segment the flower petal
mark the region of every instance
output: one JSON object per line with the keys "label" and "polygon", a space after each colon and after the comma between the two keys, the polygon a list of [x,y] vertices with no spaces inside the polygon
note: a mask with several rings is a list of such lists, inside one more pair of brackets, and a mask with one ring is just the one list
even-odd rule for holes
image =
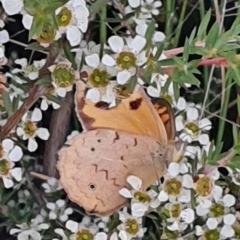
{"label": "flower petal", "polygon": [[66,228],[74,233],[76,233],[78,229],[78,223],[74,221],[70,220],[69,219],[66,223]]}
{"label": "flower petal", "polygon": [[94,240],[107,240],[107,238],[108,238],[106,233],[104,232],[99,232],[94,236]]}
{"label": "flower petal", "polygon": [[127,83],[127,82],[130,78],[131,77],[131,73],[129,71],[125,70],[122,71],[117,74],[117,80],[118,84],[119,84],[123,85]]}
{"label": "flower petal", "polygon": [[36,132],[37,136],[43,140],[48,140],[48,139],[50,135],[49,131],[47,130],[49,129],[43,128],[38,128]]}
{"label": "flower petal", "polygon": [[233,206],[235,204],[236,200],[236,199],[233,195],[227,194],[223,197],[223,200],[224,206],[229,207]]}
{"label": "flower petal", "polygon": [[94,103],[97,103],[100,99],[100,94],[99,90],[95,88],[92,88],[88,90],[85,97],[87,99]]}
{"label": "flower petal", "polygon": [[99,66],[100,62],[99,55],[95,53],[92,54],[87,56],[86,55],[85,60],[87,65],[93,68],[97,68]]}
{"label": "flower petal", "polygon": [[14,142],[10,139],[4,139],[2,142],[2,146],[7,153],[9,153],[12,148],[13,150],[14,144]]}
{"label": "flower petal", "polygon": [[15,180],[19,182],[20,181],[22,180],[22,169],[18,167],[16,168],[15,168],[11,170],[11,174],[15,179]]}
{"label": "flower petal", "polygon": [[208,218],[206,223],[207,227],[211,230],[216,229],[218,225],[218,221],[214,218]]}
{"label": "flower petal", "polygon": [[14,162],[15,162],[19,161],[22,157],[23,156],[23,152],[21,148],[19,146],[15,146],[12,151],[11,151],[9,155],[9,159]]}
{"label": "flower petal", "polygon": [[42,113],[40,109],[39,108],[35,108],[32,113],[31,120],[31,121],[36,122],[40,121],[42,118]]}
{"label": "flower petal", "polygon": [[196,121],[198,119],[199,115],[198,110],[195,108],[189,108],[187,111],[187,120],[190,121]]}
{"label": "flower petal", "polygon": [[102,59],[102,63],[107,66],[112,67],[116,65],[116,62],[113,57],[107,54],[105,54]]}
{"label": "flower petal", "polygon": [[5,188],[8,188],[6,189],[13,187],[14,184],[13,183],[12,179],[6,178],[7,177],[2,177]]}
{"label": "flower petal", "polygon": [[180,168],[180,164],[173,162],[171,164],[170,162],[168,169],[168,173],[171,177],[175,177],[179,175]]}
{"label": "flower petal", "polygon": [[128,3],[130,7],[135,8],[139,7],[140,5],[140,0],[128,0]]}
{"label": "flower petal", "polygon": [[68,27],[68,29],[66,33],[66,36],[69,42],[72,47],[80,44],[82,38],[82,34],[78,27],[76,26],[72,26]]}
{"label": "flower petal", "polygon": [[131,212],[133,217],[140,217],[144,216],[145,213],[148,209],[149,208],[145,205],[141,203],[133,203],[131,206]]}
{"label": "flower petal", "polygon": [[30,138],[28,141],[28,150],[31,152],[37,151],[36,150],[38,146],[38,145],[35,139]]}
{"label": "flower petal", "polygon": [[131,175],[129,177],[128,175],[127,181],[133,188],[135,190],[140,190],[142,186],[142,180],[139,178],[135,176]]}
{"label": "flower petal", "polygon": [[130,191],[126,188],[121,188],[123,189],[119,190],[119,194],[126,198],[132,198],[133,197],[131,193],[131,191]]}
{"label": "flower petal", "polygon": [[123,48],[124,44],[124,42],[122,38],[118,36],[112,36],[108,39],[108,43],[110,47],[113,51],[117,53],[117,52],[121,52]]}

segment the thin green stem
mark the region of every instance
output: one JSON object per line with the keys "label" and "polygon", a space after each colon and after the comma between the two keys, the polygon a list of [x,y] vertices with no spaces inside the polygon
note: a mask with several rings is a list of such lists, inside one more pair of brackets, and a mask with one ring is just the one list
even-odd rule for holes
{"label": "thin green stem", "polygon": [[101,10],[100,17],[100,39],[101,47],[100,54],[100,58],[102,57],[104,48],[104,44],[106,43],[107,35],[107,26],[105,21],[107,17],[107,6],[103,6]]}
{"label": "thin green stem", "polygon": [[179,20],[179,24],[177,28],[177,29],[173,42],[173,47],[177,47],[179,40],[182,28],[182,23],[183,23],[186,11],[186,7],[187,7],[188,0],[184,0],[182,7],[180,16]]}
{"label": "thin green stem", "polygon": [[[203,73],[204,83],[204,87],[205,91],[206,91],[208,83],[209,76],[209,72],[208,67],[203,67]],[[205,15],[205,5],[204,0],[199,0],[199,9],[200,15],[201,21]],[[206,101],[206,105],[205,109],[207,110],[209,109],[208,104],[209,99],[207,97]]]}
{"label": "thin green stem", "polygon": [[165,20],[166,18],[165,25],[166,23],[165,28],[165,34],[166,36],[170,36],[172,32],[173,28],[173,17],[175,6],[175,1],[167,0],[169,1],[165,1],[166,5],[165,7],[166,11],[166,16]]}
{"label": "thin green stem", "polygon": [[219,123],[218,134],[216,144],[216,146],[219,146],[220,142],[221,143],[224,131],[225,125],[225,121],[227,113],[230,98],[231,88],[232,87],[227,87],[232,84],[232,78],[227,76],[229,75],[227,73],[225,78],[226,84],[225,98],[223,102],[223,104],[221,110],[220,116],[221,116]]}

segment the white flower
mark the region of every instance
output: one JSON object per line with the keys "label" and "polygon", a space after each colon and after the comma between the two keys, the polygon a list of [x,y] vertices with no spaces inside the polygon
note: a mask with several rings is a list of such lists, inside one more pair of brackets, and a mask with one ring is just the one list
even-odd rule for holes
{"label": "white flower", "polygon": [[122,188],[119,192],[121,195],[127,198],[131,198],[131,204],[132,216],[135,217],[142,217],[149,208],[149,207],[153,208],[157,208],[160,204],[160,203],[157,198],[157,193],[153,190],[151,190],[146,192],[141,190],[142,185],[142,181],[140,178],[130,175],[127,179],[127,181],[130,185],[134,189],[130,190],[126,188]]}
{"label": "white flower", "polygon": [[48,68],[50,71],[51,72],[52,84],[54,87],[57,95],[61,97],[65,97],[67,92],[71,91],[75,82],[76,79],[79,79],[79,73],[76,71],[71,67],[71,63],[67,61],[63,62],[60,62],[49,67]]}
{"label": "white flower", "polygon": [[37,79],[39,75],[39,71],[44,65],[46,61],[45,59],[38,61],[34,61],[32,65],[28,65],[28,62],[26,58],[21,58],[23,59],[17,59],[16,58],[15,63],[21,65],[21,69],[16,68],[12,70],[12,74],[13,72],[14,74],[23,72],[25,77],[27,77],[31,80],[35,80]]}
{"label": "white flower", "polygon": [[176,203],[168,203],[164,206],[168,211],[170,215],[169,219],[168,217],[167,220],[168,223],[167,228],[171,231],[184,231],[188,226],[190,224],[195,220],[195,214],[193,209],[186,207],[188,206],[183,205],[180,203],[174,202]]}
{"label": "white flower", "polygon": [[205,118],[201,119],[199,119],[199,110],[195,107],[189,107],[186,112],[187,119],[184,123],[183,120],[182,116],[178,116],[176,119],[177,130],[180,131],[185,130],[180,134],[180,138],[190,143],[194,141],[198,141],[201,145],[208,145],[210,141],[209,138],[208,134],[202,132],[211,130],[212,125],[209,119]]}
{"label": "white flower", "polygon": [[177,201],[183,203],[189,203],[191,200],[191,190],[189,189],[193,188],[193,180],[191,175],[187,174],[185,174],[181,176],[180,173],[181,165],[177,163],[174,162],[169,164],[168,171],[166,175],[164,177],[164,182],[160,187],[160,192],[158,196],[158,201],[163,202],[168,201],[173,202]]}
{"label": "white flower", "polygon": [[[73,233],[70,237],[69,239],[71,240],[75,240],[77,236],[78,237],[81,238],[82,235],[87,235],[89,239],[100,240],[107,240],[107,234],[103,232],[98,232],[98,228],[95,224],[91,224],[89,220],[85,218],[85,220],[84,221],[84,217],[81,224],[80,222],[80,224],[74,221],[70,220],[69,219],[66,223],[66,228],[72,232]],[[91,225],[91,227],[84,227],[87,225]],[[83,222],[85,221],[85,223]]]}
{"label": "white flower", "polygon": [[[102,59],[102,63],[109,67],[109,68],[113,73],[114,75],[117,74],[117,80],[118,84],[123,84],[127,83],[131,76],[136,74],[137,67],[142,66],[147,60],[144,49],[146,43],[146,39],[138,35],[133,38],[129,37],[124,39],[118,36],[112,36],[108,39],[108,43],[110,47],[113,52],[113,55],[105,54]],[[124,40],[126,41],[127,45],[125,45]]]}
{"label": "white flower", "polygon": [[153,16],[151,15],[158,15],[159,13],[159,9],[162,5],[161,1],[157,0],[142,0],[141,3],[141,12],[145,14],[150,18]]}
{"label": "white flower", "polygon": [[44,140],[48,140],[49,136],[50,136],[49,131],[45,128],[38,128],[37,126],[37,122],[39,122],[42,118],[42,113],[40,109],[36,108],[32,111],[30,111],[26,112],[22,118],[22,122],[19,125],[16,132],[19,137],[22,137],[23,140],[28,140],[28,149],[30,152],[34,152],[37,149],[38,145],[35,139],[35,137],[38,137]]}
{"label": "white flower", "polygon": [[65,210],[66,202],[64,200],[60,199],[55,202],[56,203],[50,202],[46,204],[47,208],[51,210],[49,213],[49,218],[53,220],[56,220],[57,218],[61,221],[64,222],[68,220],[68,215],[71,215],[73,213],[73,209],[71,208],[66,208]]}
{"label": "white flower", "polygon": [[30,224],[24,223],[15,225],[19,228],[12,228],[10,231],[10,235],[15,235],[17,232],[18,236],[18,240],[26,240],[30,238],[34,239],[35,240],[41,240],[42,238],[41,234],[38,232],[40,232],[49,228],[49,224],[43,223],[44,218],[40,215],[37,215],[36,218],[31,220]]}
{"label": "white flower", "polygon": [[80,44],[83,34],[81,33],[85,33],[87,29],[88,25],[89,10],[86,6],[86,5],[85,1],[83,1],[69,0],[65,5],[61,7],[56,10],[56,14],[58,22],[60,35],[65,33],[67,38],[68,39],[71,46],[75,46],[79,44]]}
{"label": "white flower", "polygon": [[17,147],[11,139],[4,139],[1,144],[0,147],[0,178],[2,178],[5,188],[11,188],[14,184],[12,178],[12,177],[17,181],[21,181],[22,179],[22,171],[20,167],[15,167],[14,169],[15,163],[16,162],[17,162],[22,158],[23,154],[22,150],[18,145]]}
{"label": "white flower", "polygon": [[215,201],[207,199],[202,198],[197,199],[198,202],[199,200],[199,204],[196,208],[196,212],[198,216],[207,216],[208,213],[209,218],[214,219],[219,223],[221,223],[224,218],[230,211],[230,207],[231,207],[235,204],[236,200],[235,197],[229,194],[224,195],[223,197],[216,194],[212,196],[215,197]]}
{"label": "white flower", "polygon": [[119,214],[119,218],[122,223],[117,227],[119,231],[119,235],[118,235],[121,240],[130,240],[130,239],[138,237],[141,238],[145,235],[144,234],[145,229],[142,228],[142,218],[135,218],[130,215],[129,214],[124,212],[120,212]]}
{"label": "white flower", "polygon": [[42,186],[44,188],[44,192],[46,193],[50,193],[55,192],[62,189],[62,188],[59,184],[58,180],[55,178],[48,178],[47,182],[43,183]]}

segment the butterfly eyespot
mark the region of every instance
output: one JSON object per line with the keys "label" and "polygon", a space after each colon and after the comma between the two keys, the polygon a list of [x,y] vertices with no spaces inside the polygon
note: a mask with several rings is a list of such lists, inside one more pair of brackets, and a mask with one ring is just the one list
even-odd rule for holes
{"label": "butterfly eyespot", "polygon": [[92,191],[96,190],[96,185],[94,183],[90,183],[89,185],[89,189]]}
{"label": "butterfly eyespot", "polygon": [[91,151],[95,151],[95,148],[91,148]]}

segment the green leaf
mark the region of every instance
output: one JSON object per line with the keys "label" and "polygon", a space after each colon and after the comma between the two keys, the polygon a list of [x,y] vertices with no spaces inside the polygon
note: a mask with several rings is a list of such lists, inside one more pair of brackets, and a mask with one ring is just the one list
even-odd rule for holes
{"label": "green leaf", "polygon": [[219,35],[219,23],[217,22],[215,22],[211,28],[209,32],[205,41],[206,45],[206,48],[212,48],[216,45],[215,44],[220,36]]}
{"label": "green leaf", "polygon": [[39,51],[43,51],[46,49],[37,42],[34,42],[29,44],[28,45],[25,49],[28,50]]}
{"label": "green leaf", "polygon": [[48,76],[46,76],[42,78],[37,81],[36,84],[40,85],[41,86],[45,86],[53,84],[52,83],[52,81],[50,77]]}
{"label": "green leaf", "polygon": [[122,22],[122,19],[112,18],[106,18],[104,21],[107,23],[118,23]]}
{"label": "green leaf", "polygon": [[[124,16],[122,19],[119,20],[123,21],[127,21],[133,17],[135,16],[135,12],[131,12],[129,13],[128,13],[125,15]],[[118,17],[119,19],[119,16]]]}
{"label": "green leaf", "polygon": [[54,102],[60,105],[61,107],[64,103],[63,99],[60,98],[51,94],[47,94],[45,95],[48,100],[49,98],[49,100]]}
{"label": "green leaf", "polygon": [[90,14],[94,15],[95,14],[100,13],[101,9],[106,6],[107,2],[106,0],[97,0],[91,5],[90,10]]}
{"label": "green leaf", "polygon": [[64,53],[67,59],[72,63],[72,68],[73,66],[74,70],[77,70],[77,64],[76,64],[74,56],[72,52],[71,53],[71,48],[69,42],[66,41],[62,43],[62,48],[63,46]]}
{"label": "green leaf", "polygon": [[155,21],[156,20],[152,19],[148,26],[147,31],[146,29],[145,37],[147,41],[147,45],[151,44],[153,36],[153,35],[155,32]]}
{"label": "green leaf", "polygon": [[240,95],[237,95],[237,103],[238,115],[240,115]]}
{"label": "green leaf", "polygon": [[3,91],[2,95],[3,99],[3,103],[7,113],[8,113],[8,116],[11,116],[13,112],[12,109],[12,103],[8,92],[7,91]]}
{"label": "green leaf", "polygon": [[57,8],[61,7],[67,3],[69,1],[67,0],[52,0],[47,2],[49,3],[44,7],[43,12],[46,14],[54,13]]}
{"label": "green leaf", "polygon": [[206,36],[206,32],[211,16],[211,9],[210,9],[203,18],[200,25],[198,29],[197,35],[199,40],[204,40],[205,36]]}
{"label": "green leaf", "polygon": [[155,45],[157,49],[157,51],[154,57],[154,60],[157,61],[158,61],[158,60],[162,53],[164,48],[164,43],[156,43]]}
{"label": "green leaf", "polygon": [[238,155],[235,156],[229,161],[230,162],[225,165],[227,166],[233,169],[233,170],[238,169],[240,169],[240,156]]}
{"label": "green leaf", "polygon": [[238,131],[236,126],[234,124],[232,127],[232,132],[235,146],[237,143],[238,145]]}
{"label": "green leaf", "polygon": [[189,39],[189,43],[192,44],[196,34],[196,28],[195,26],[191,33]]}
{"label": "green leaf", "polygon": [[43,17],[36,17],[38,18],[34,18],[31,28],[29,32],[29,42],[31,38],[36,35],[37,36],[39,36],[42,31],[44,27],[45,22],[45,18]]}
{"label": "green leaf", "polygon": [[18,94],[18,96],[13,98],[12,105],[12,109],[13,113],[17,111],[19,106],[20,97]]}
{"label": "green leaf", "polygon": [[189,48],[189,42],[188,38],[186,38],[184,46],[183,57],[183,61],[186,62],[188,61],[189,55],[189,50],[190,46]]}
{"label": "green leaf", "polygon": [[179,100],[180,92],[179,87],[177,83],[175,82],[173,82],[174,96],[177,102],[178,98]]}
{"label": "green leaf", "polygon": [[[233,150],[238,154],[240,154],[240,145],[237,145],[233,147]],[[240,155],[239,158],[240,160]]]}

